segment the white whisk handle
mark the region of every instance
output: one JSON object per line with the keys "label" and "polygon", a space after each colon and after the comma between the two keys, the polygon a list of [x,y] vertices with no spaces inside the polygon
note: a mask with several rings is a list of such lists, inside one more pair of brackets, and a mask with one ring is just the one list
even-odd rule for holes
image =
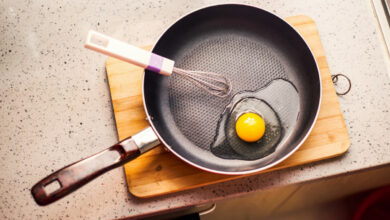
{"label": "white whisk handle", "polygon": [[90,30],[88,34],[85,46],[87,48],[95,51],[133,64],[146,69],[168,76],[172,74],[173,69],[174,65],[174,61],[142,49],[126,43],[107,36],[98,32]]}

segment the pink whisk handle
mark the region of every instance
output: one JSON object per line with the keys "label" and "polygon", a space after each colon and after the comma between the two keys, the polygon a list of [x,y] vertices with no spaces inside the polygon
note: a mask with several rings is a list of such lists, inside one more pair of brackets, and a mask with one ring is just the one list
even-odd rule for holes
{"label": "pink whisk handle", "polygon": [[138,66],[163,75],[170,76],[172,73],[174,65],[174,61],[142,49],[107,36],[98,32],[90,30],[88,34],[85,46],[87,48],[95,51],[133,64]]}

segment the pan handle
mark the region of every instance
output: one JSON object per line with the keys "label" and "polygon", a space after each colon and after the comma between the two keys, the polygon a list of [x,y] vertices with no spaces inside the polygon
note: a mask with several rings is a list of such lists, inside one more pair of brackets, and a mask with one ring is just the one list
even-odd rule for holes
{"label": "pan handle", "polygon": [[[47,205],[69,194],[87,183],[102,174],[131,160],[137,157],[141,154],[151,149],[160,143],[157,137],[151,128],[149,127],[142,131],[96,154],[81,160],[63,168],[53,173],[40,181],[32,187],[31,192],[37,204],[42,205]],[[48,185],[50,189],[50,185],[57,185],[57,189],[52,192],[48,192]]]}

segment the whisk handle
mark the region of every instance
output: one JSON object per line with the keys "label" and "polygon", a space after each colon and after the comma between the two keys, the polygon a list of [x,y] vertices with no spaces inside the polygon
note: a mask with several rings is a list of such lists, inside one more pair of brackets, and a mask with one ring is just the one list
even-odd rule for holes
{"label": "whisk handle", "polygon": [[163,75],[170,76],[173,70],[174,61],[169,59],[150,52],[137,47],[115,39],[95,31],[90,30],[88,34],[87,39],[85,43],[85,47],[95,51],[133,64],[151,71],[159,73]]}

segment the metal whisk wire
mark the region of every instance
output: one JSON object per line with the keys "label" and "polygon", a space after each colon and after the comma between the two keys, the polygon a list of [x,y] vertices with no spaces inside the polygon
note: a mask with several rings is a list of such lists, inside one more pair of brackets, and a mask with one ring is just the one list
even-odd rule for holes
{"label": "metal whisk wire", "polygon": [[196,86],[201,89],[212,95],[224,98],[230,95],[232,88],[231,82],[228,78],[221,74],[213,72],[187,70],[175,67],[173,69],[173,73],[177,74],[183,77]]}

